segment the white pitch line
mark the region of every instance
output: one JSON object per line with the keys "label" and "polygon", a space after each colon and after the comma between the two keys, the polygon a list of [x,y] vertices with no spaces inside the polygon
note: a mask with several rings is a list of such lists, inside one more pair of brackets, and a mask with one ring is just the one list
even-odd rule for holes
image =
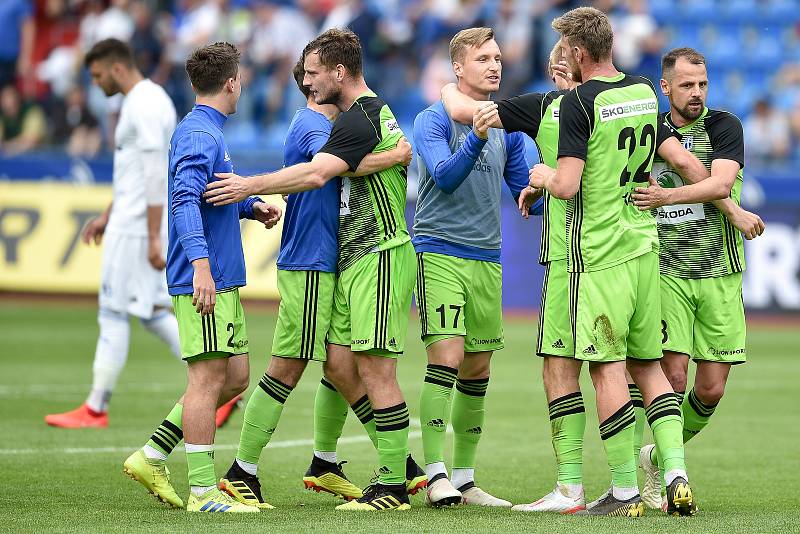
{"label": "white pitch line", "polygon": [[[48,449],[40,448],[10,449],[0,449],[0,456],[7,456],[37,454],[94,454],[130,452],[136,450],[137,446],[128,446],[124,447],[115,446],[111,447],[77,447],[55,448]],[[314,445],[314,439],[300,439],[294,440],[273,441],[268,444],[266,448],[283,448],[306,447]],[[347,444],[369,442],[370,438],[366,435],[339,438],[338,443]],[[239,444],[217,444],[213,448],[218,451],[236,450]],[[422,436],[420,431],[409,432],[409,439],[416,439]],[[175,448],[175,450],[183,450],[183,446]]]}

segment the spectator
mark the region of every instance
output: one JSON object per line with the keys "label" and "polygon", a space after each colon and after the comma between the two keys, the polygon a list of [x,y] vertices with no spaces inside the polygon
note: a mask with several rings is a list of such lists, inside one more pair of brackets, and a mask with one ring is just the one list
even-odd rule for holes
{"label": "spectator", "polygon": [[529,3],[525,0],[500,0],[496,12],[496,16],[491,25],[495,31],[496,38],[502,52],[503,68],[499,97],[505,97],[520,94],[530,78],[530,62],[527,57],[531,52],[531,44],[532,14]]}
{"label": "spectator", "polygon": [[0,42],[0,87],[14,82],[18,74],[26,73],[31,67],[31,54],[33,46],[35,32],[31,0],[1,0],[0,5],[0,26],[3,30],[4,35]]}
{"label": "spectator", "polygon": [[130,45],[133,52],[136,64],[142,73],[146,76],[151,76],[160,62],[163,48],[156,31],[153,19],[153,15],[148,4],[141,0],[136,0],[131,5],[131,13],[134,23],[134,31],[130,41]]}
{"label": "spectator", "polygon": [[46,129],[44,113],[38,105],[30,102],[23,103],[21,95],[14,85],[6,85],[0,91],[0,150],[4,155],[11,156],[23,153],[39,146],[45,137]]}
{"label": "spectator", "polygon": [[787,158],[790,152],[790,124],[786,115],[777,111],[767,99],[761,99],[756,102],[752,113],[744,122],[745,141],[749,158],[763,163]]}
{"label": "spectator", "polygon": [[64,104],[56,106],[49,115],[52,119],[52,141],[58,144],[67,146],[67,153],[73,157],[85,157],[90,158],[96,156],[102,145],[102,136],[97,119],[89,112],[86,102],[86,96],[82,87],[76,85],[68,92]]}
{"label": "spectator", "polygon": [[304,13],[292,7],[279,6],[268,2],[260,1],[255,6],[255,21],[252,30],[248,56],[254,67],[255,75],[253,86],[254,92],[254,116],[257,121],[267,123],[281,117],[278,113],[284,107],[284,97],[290,95],[295,95],[296,91],[286,91],[292,68],[307,42],[314,38],[317,33],[312,23]]}
{"label": "spectator", "polygon": [[646,0],[627,0],[624,4],[627,8],[622,14],[611,17],[614,29],[614,48],[613,52],[615,63],[622,71],[630,73],[638,73],[642,71],[643,63],[655,57],[659,57],[664,45],[664,38],[658,27],[657,22],[649,12]]}

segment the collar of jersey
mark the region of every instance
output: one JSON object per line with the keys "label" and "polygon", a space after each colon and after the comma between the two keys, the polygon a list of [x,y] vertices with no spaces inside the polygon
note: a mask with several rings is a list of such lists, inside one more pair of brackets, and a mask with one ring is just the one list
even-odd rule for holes
{"label": "collar of jersey", "polygon": [[601,76],[597,76],[590,79],[595,80],[608,83],[612,83],[621,81],[625,77],[625,73],[621,72],[616,75],[611,77]]}
{"label": "collar of jersey", "polygon": [[222,129],[227,119],[227,116],[212,107],[200,104],[196,104],[195,107],[198,111],[201,111],[207,115],[215,125]]}
{"label": "collar of jersey", "polygon": [[377,97],[376,92],[375,94],[372,90],[368,90],[363,93],[357,96],[350,108],[360,99],[366,97]]}
{"label": "collar of jersey", "polygon": [[703,119],[707,114],[709,109],[705,106],[700,116],[696,119],[690,123],[686,125],[678,128],[672,120],[671,115],[671,111],[667,114],[667,118],[671,126],[678,131],[682,133],[686,131],[692,127],[699,121]]}

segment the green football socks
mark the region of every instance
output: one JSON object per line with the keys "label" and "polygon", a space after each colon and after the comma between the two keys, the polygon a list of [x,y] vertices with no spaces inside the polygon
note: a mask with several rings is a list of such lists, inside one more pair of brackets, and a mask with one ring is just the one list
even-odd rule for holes
{"label": "green football socks", "polygon": [[194,488],[208,488],[216,486],[217,481],[215,474],[213,445],[197,445],[188,443],[184,445],[186,449],[187,462],[189,485]]}
{"label": "green football socks", "polygon": [[380,483],[388,485],[404,484],[406,479],[406,461],[408,452],[409,413],[406,404],[402,403],[382,409],[373,409],[376,430],[378,454],[380,466],[378,474]]}
{"label": "green football socks", "polygon": [[261,452],[270,440],[280,418],[284,404],[293,388],[271,377],[265,373],[249,399],[245,410],[238,450],[236,455],[237,459],[250,464],[258,464]]}
{"label": "green football socks", "polygon": [[376,449],[378,448],[375,417],[371,404],[367,395],[364,395],[351,406],[352,409],[363,426],[373,444]]}
{"label": "green football socks", "polygon": [[444,461],[445,432],[450,418],[451,401],[453,386],[456,380],[457,369],[442,365],[428,364],[420,398],[420,416],[425,465]]}
{"label": "green football socks", "polygon": [[162,422],[156,429],[145,445],[148,446],[163,454],[164,458],[159,459],[165,459],[183,438],[182,425],[182,416],[183,406],[181,403],[177,403]]}
{"label": "green football socks", "polygon": [[647,422],[645,413],[643,397],[637,385],[630,383],[628,385],[630,396],[634,411],[635,419],[633,450],[634,460],[638,465],[639,455],[643,441],[644,432]]}
{"label": "green football socks", "polygon": [[681,410],[675,395],[671,392],[656,397],[646,409],[647,418],[652,430],[659,460],[659,465],[665,473],[680,471],[685,472],[684,450],[683,443],[683,424]]}
{"label": "green football socks", "polygon": [[335,452],[338,440],[341,436],[343,427],[345,423],[349,407],[346,401],[330,382],[323,377],[318,385],[315,397],[314,410],[314,450],[321,452]]}
{"label": "green football socks", "polygon": [[683,443],[687,442],[702,430],[707,425],[717,406],[716,404],[712,405],[703,403],[696,395],[693,388],[681,403],[681,410],[683,418]]}
{"label": "green football socks", "polygon": [[547,405],[550,419],[552,443],[557,463],[558,483],[565,485],[582,485],[582,445],[586,422],[586,414],[581,392],[579,391],[555,399]]}
{"label": "green football socks", "polygon": [[636,463],[632,455],[635,423],[635,417],[632,403],[628,402],[613,414],[600,424],[600,434],[606,454],[612,477],[612,487],[625,489],[638,487],[636,472]]}
{"label": "green football socks", "polygon": [[471,380],[457,379],[456,384],[456,390],[453,395],[452,410],[452,426],[454,434],[454,444],[453,469],[474,469],[476,461],[477,448],[482,432],[485,416],[485,396],[488,386],[489,378]]}

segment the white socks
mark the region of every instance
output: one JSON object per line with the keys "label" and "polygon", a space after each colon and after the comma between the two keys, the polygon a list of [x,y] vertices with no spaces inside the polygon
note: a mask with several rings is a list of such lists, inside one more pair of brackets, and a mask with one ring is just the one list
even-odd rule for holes
{"label": "white socks", "polygon": [[674,469],[664,473],[665,482],[667,486],[673,482],[676,478],[681,477],[688,481],[688,476],[685,470],[678,469]]}
{"label": "white socks", "polygon": [[156,449],[146,444],[141,448],[146,458],[153,460],[158,460],[167,461],[167,456],[163,452]]}
{"label": "white socks", "polygon": [[101,308],[98,313],[98,322],[100,330],[93,367],[93,383],[91,392],[86,402],[90,409],[96,412],[106,412],[111,395],[127,359],[130,335],[130,328],[127,314]]}
{"label": "white socks", "polygon": [[336,451],[331,452],[325,451],[320,451],[314,450],[314,456],[326,461],[333,463],[337,463],[337,455]]}
{"label": "white socks", "polygon": [[257,464],[250,463],[236,458],[236,462],[240,468],[249,474],[255,476],[257,473]]}
{"label": "white socks", "polygon": [[140,319],[141,324],[148,330],[169,346],[174,356],[180,359],[181,355],[177,321],[175,315],[167,310],[159,310],[149,319]]}
{"label": "white socks", "polygon": [[457,489],[470,482],[474,482],[474,468],[454,468],[452,472],[451,484]]}
{"label": "white socks", "polygon": [[638,487],[620,487],[612,486],[612,494],[616,499],[625,501],[639,495],[639,491]]}
{"label": "white socks", "polygon": [[428,480],[432,480],[435,475],[439,474],[444,474],[445,477],[447,477],[447,471],[444,462],[434,462],[436,463],[426,464],[425,466],[425,470]]}

